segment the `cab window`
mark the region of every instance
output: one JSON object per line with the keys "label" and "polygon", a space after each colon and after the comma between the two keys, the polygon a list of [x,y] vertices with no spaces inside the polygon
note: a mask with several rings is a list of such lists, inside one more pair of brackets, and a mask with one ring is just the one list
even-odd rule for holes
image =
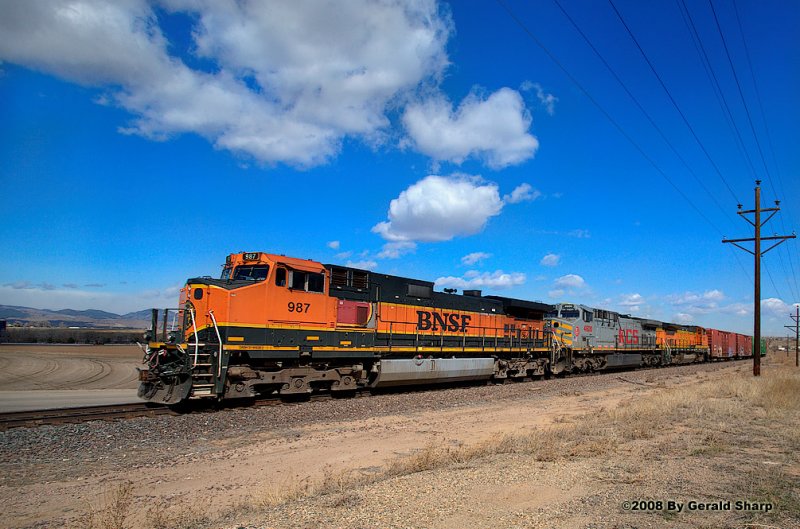
{"label": "cab window", "polygon": [[572,319],[577,318],[580,316],[580,312],[576,309],[562,309],[561,312],[561,317],[565,319]]}
{"label": "cab window", "polygon": [[592,322],[593,318],[593,314],[591,311],[585,310],[583,312],[583,320],[586,322]]}
{"label": "cab window", "polygon": [[222,280],[226,280],[230,279],[231,271],[231,267],[227,266],[223,268],[222,273],[220,279]]}
{"label": "cab window", "polygon": [[275,282],[276,286],[285,287],[286,283],[287,272],[285,268],[277,268],[275,278]]}
{"label": "cab window", "polygon": [[308,285],[307,290],[311,292],[324,292],[324,274],[318,273],[308,273],[308,279],[307,283]]}
{"label": "cab window", "polygon": [[301,290],[320,293],[324,292],[324,274],[320,273],[306,272],[293,270],[291,276],[290,289]]}
{"label": "cab window", "polygon": [[292,278],[290,288],[298,290],[305,290],[306,274],[305,272],[297,271],[292,271]]}
{"label": "cab window", "polygon": [[262,281],[266,279],[269,269],[269,265],[247,265],[245,266],[239,266],[235,268],[232,280]]}

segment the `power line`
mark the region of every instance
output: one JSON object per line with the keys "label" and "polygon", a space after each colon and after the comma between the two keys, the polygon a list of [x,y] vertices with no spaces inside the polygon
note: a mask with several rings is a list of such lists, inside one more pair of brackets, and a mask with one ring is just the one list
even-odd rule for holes
{"label": "power line", "polygon": [[786,197],[779,168],[772,144],[771,136],[769,132],[769,128],[766,121],[766,115],[764,111],[762,100],[754,72],[748,46],[745,38],[736,0],[733,0],[734,10],[735,15],[744,50],[747,63],[756,96],[757,101],[761,115],[767,139],[767,144],[770,150],[775,167],[779,185],[782,196]]}
{"label": "power line", "polygon": [[743,159],[749,167],[752,177],[756,178],[757,174],[751,158],[747,151],[742,137],[732,112],[722,89],[720,83],[712,66],[704,45],[695,25],[690,12],[684,0],[676,0],[680,12],[683,20],[689,32],[696,50],[700,56],[703,65],[710,83],[711,83],[718,102],[722,110],[729,128],[734,137],[736,145]]}
{"label": "power line", "polygon": [[[786,196],[782,181],[780,169],[774,149],[763,105],[763,99],[760,94],[746,39],[745,39],[737,2],[733,0],[734,10],[736,20],[743,46],[748,67],[755,92],[756,98],[761,116],[768,147],[771,155],[782,196]],[[792,277],[793,283],[787,279],[790,289],[795,300],[800,300],[800,287],[797,282],[797,275],[795,269],[790,245],[785,245],[784,250],[787,256],[792,273]],[[784,273],[788,276],[780,250],[778,253]],[[783,215],[779,215],[782,230],[786,232]]]}
{"label": "power line", "polygon": [[720,36],[738,91],[741,101],[746,113],[752,134],[755,140],[756,144],[766,175],[769,179],[772,191],[777,197],[777,193],[771,178],[761,146],[756,133],[749,108],[744,97],[743,91],[730,54],[729,49],[720,25],[712,0],[708,0],[711,8],[715,22],[717,30]]}
{"label": "power line", "polygon": [[574,20],[564,8],[558,0],[553,0],[557,6],[588,45],[620,85],[629,97],[643,114],[687,170],[695,180],[711,198],[713,202],[720,210],[724,216],[728,215],[719,203],[714,195],[705,185],[680,154],[664,132],[655,122],[649,113],[645,110],[640,102],[632,93],[620,77],[577,24]]}
{"label": "power line", "polygon": [[618,18],[623,25],[639,51],[664,90],[672,104],[679,114],[694,138],[724,184],[736,202],[739,203],[738,199],[717,165],[713,160],[702,142],[697,135],[693,128],[668,89],[652,63],[638,41],[612,0],[608,0]]}
{"label": "power line", "polygon": [[561,70],[583,94],[609,121],[623,136],[654,168],[676,191],[715,231],[722,235],[722,231],[704,214],[640,146],[570,72],[558,59],[530,30],[516,15],[504,0],[496,0],[499,5],[507,12],[510,17],[522,30]]}

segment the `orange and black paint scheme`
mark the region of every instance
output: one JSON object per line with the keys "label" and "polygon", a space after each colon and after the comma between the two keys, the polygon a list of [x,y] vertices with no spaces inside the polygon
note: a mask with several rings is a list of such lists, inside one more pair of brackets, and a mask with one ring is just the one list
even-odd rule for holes
{"label": "orange and black paint scheme", "polygon": [[[573,304],[552,305],[498,296],[482,296],[480,291],[436,292],[430,282],[261,252],[244,252],[228,255],[220,278],[202,277],[189,279],[180,294],[179,307],[154,311],[140,379],[139,396],[145,400],[174,405],[193,399],[249,399],[270,395],[290,396],[321,391],[347,395],[361,388],[472,380],[502,380],[578,372],[708,361],[728,333],[700,327],[660,322]],[[734,357],[753,354],[743,334],[741,340],[725,339]]]}
{"label": "orange and black paint scheme", "polygon": [[244,252],[228,255],[220,279],[205,277],[189,279],[181,291],[179,307],[159,314],[155,310],[146,359],[149,368],[140,372],[140,396],[146,399],[173,404],[191,397],[252,398],[262,394],[308,393],[318,388],[334,391],[352,391],[373,381],[381,358],[417,358],[492,357],[516,362],[505,372],[513,377],[522,368],[525,376],[542,369],[550,345],[544,333],[543,316],[549,305],[508,298],[481,296],[479,291],[466,291],[461,295],[433,291],[433,283],[261,252]]}

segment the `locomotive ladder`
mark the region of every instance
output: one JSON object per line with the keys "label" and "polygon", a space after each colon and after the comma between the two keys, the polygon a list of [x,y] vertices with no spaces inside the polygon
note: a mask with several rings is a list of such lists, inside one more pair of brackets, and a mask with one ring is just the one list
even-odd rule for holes
{"label": "locomotive ladder", "polygon": [[214,396],[214,383],[213,360],[212,353],[203,352],[194,354],[195,362],[191,371],[192,383],[189,398],[196,398]]}
{"label": "locomotive ladder", "polygon": [[190,309],[189,313],[191,316],[194,335],[194,351],[192,355],[192,363],[191,376],[192,380],[189,398],[198,398],[214,396],[214,388],[213,355],[204,349],[201,353],[199,349],[200,345],[195,321],[194,310]]}

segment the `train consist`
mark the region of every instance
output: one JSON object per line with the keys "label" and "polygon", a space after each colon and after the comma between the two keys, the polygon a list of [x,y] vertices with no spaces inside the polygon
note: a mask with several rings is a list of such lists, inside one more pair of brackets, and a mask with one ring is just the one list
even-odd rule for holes
{"label": "train consist", "polygon": [[548,304],[497,296],[482,296],[480,291],[436,292],[431,282],[388,275],[353,268],[259,252],[229,254],[219,279],[204,277],[189,279],[181,291],[178,308],[153,311],[138,394],[145,400],[173,405],[192,399],[249,399],[270,395],[287,396],[317,392],[352,393],[359,389],[476,380],[502,380],[645,366],[662,366],[752,356],[751,337],[717,330],[661,322],[575,304]]}

